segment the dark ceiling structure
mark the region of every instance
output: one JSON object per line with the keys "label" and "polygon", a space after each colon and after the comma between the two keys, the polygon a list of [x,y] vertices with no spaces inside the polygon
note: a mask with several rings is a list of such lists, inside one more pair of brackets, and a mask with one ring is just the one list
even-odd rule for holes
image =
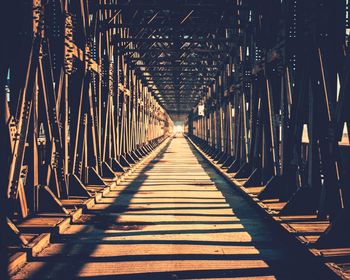
{"label": "dark ceiling structure", "polygon": [[117,14],[121,13],[123,17],[123,23],[114,23],[106,22],[102,28],[117,28],[124,31],[129,36],[122,37],[123,32],[118,33],[114,39],[114,42],[136,68],[142,78],[152,91],[162,106],[176,119],[181,115],[185,116],[198,102],[205,90],[215,79],[224,62],[232,51],[233,45],[230,29],[233,25],[233,1],[223,0],[214,1],[208,0],[177,0],[173,1],[151,0],[123,0],[115,4],[102,5],[102,10],[112,10]]}

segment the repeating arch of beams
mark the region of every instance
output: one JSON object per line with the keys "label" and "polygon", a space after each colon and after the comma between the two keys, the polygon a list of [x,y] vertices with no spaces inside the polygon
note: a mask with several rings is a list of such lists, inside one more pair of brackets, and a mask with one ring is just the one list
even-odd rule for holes
{"label": "repeating arch of beams", "polygon": [[[245,181],[245,187],[259,187],[258,198],[275,199],[284,206],[278,210],[279,215],[311,214],[328,223],[328,229],[320,239],[319,246],[348,245],[349,194],[348,141],[344,128],[350,125],[349,109],[349,2],[325,0],[215,0],[95,0],[78,1],[60,0],[12,0],[1,4],[0,28],[3,39],[0,56],[0,99],[1,113],[0,132],[2,136],[0,170],[0,240],[2,260],[7,261],[7,247],[23,249],[31,240],[20,230],[28,220],[44,213],[72,214],[79,203],[95,195],[109,183],[114,182],[171,134],[174,119],[187,116],[187,131],[194,141],[230,174]],[[6,265],[1,265],[4,276]]]}

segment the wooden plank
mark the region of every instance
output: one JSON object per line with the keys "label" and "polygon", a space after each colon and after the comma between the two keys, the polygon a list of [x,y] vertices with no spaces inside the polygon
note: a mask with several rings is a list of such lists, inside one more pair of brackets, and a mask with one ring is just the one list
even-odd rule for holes
{"label": "wooden plank", "polygon": [[[318,259],[322,254],[322,249],[316,248],[315,244],[321,235],[325,232],[329,225],[329,220],[319,220],[316,214],[310,215],[279,216],[279,212],[286,202],[281,202],[277,199],[269,199],[261,200],[253,194],[249,192],[249,188],[243,186],[247,179],[246,178],[239,180],[235,179],[231,174],[227,174],[226,170],[208,157],[201,151],[202,156],[220,173],[229,181],[234,185],[244,194],[264,212],[266,216],[283,228],[302,244],[305,245],[304,250]],[[324,256],[323,264],[320,268],[327,273],[328,277],[339,277],[342,279],[350,279],[350,274],[347,270],[347,265],[338,261],[336,263],[328,261]],[[350,255],[346,255],[347,250],[345,248],[343,257],[341,259],[348,258],[350,264]],[[195,147],[199,150],[201,149],[192,142]],[[318,263],[322,264],[322,260]]]}
{"label": "wooden plank", "polygon": [[[17,274],[12,279],[18,279],[38,276],[45,272],[47,277],[57,278],[66,275],[91,278],[106,277],[118,279],[174,279],[179,278],[216,279],[275,279],[289,276],[293,279],[301,279],[308,273],[295,269],[295,263],[290,251],[283,247],[283,243],[276,239],[273,232],[265,224],[265,220],[241,197],[232,191],[231,186],[227,183],[207,165],[197,160],[185,139],[178,137],[172,141],[166,151],[171,153],[160,153],[157,157],[164,160],[149,162],[147,169],[152,170],[160,166],[164,167],[163,171],[135,173],[120,185],[101,198],[54,240],[57,241],[46,248]],[[176,170],[178,162],[199,171],[205,179],[204,185],[194,177]],[[175,170],[176,176],[166,176],[170,169]],[[167,183],[159,186],[159,179]]]}

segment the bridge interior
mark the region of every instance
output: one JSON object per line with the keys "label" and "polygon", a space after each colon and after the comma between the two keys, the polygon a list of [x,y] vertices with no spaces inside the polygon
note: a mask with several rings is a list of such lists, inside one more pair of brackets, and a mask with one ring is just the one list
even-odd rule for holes
{"label": "bridge interior", "polygon": [[101,279],[350,279],[350,171],[350,139],[348,134],[350,115],[346,104],[350,104],[349,0],[80,0],[11,0],[0,4],[0,29],[2,38],[0,57],[0,279],[82,278]]}

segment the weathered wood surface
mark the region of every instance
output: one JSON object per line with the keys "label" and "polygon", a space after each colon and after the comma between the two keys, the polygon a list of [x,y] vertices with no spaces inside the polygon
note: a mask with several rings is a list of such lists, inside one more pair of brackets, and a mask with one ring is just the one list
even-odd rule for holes
{"label": "weathered wood surface", "polygon": [[262,216],[204,161],[200,157],[184,138],[175,138],[166,149],[147,165],[144,165],[102,199],[91,209],[55,239],[52,243],[15,275],[12,279],[39,278],[68,279],[79,277],[90,279],[321,279],[311,268],[303,267],[303,260],[298,259],[293,253],[267,224]]}

